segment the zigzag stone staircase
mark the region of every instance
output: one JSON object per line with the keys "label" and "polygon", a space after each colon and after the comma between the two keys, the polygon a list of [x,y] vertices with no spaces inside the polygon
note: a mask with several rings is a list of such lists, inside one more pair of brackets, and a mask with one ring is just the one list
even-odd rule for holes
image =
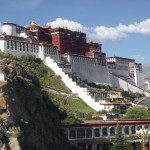
{"label": "zigzag stone staircase", "polygon": [[46,57],[44,61],[44,64],[50,68],[58,75],[62,78],[61,79],[72,92],[73,93],[77,93],[79,98],[80,98],[91,107],[95,110],[98,111],[102,109],[102,106],[98,103],[100,102],[95,102],[95,99],[91,97],[91,96],[87,94],[87,88],[83,88],[76,84],[76,82],[75,82],[70,78],[69,78],[68,74],[65,74],[65,72],[63,72],[62,68],[59,67],[55,61],[54,63],[54,60],[52,58],[48,57]]}
{"label": "zigzag stone staircase", "polygon": [[[78,94],[79,99],[80,98],[91,107],[95,110],[98,111],[103,109],[99,102],[97,102],[94,100],[96,99],[90,96],[92,95],[88,95],[87,90],[88,89],[84,87],[84,88],[80,86],[67,75],[58,65],[54,60],[54,59],[49,57],[45,57],[44,64],[50,68],[58,75],[62,78],[61,79],[72,92],[73,93]],[[129,83],[122,79],[117,77],[117,76],[110,74],[111,81],[113,81],[112,84],[112,85],[120,88],[126,91],[138,92],[142,94],[143,93],[146,97],[150,96],[150,93],[147,92],[142,89],[141,89],[136,86]]]}

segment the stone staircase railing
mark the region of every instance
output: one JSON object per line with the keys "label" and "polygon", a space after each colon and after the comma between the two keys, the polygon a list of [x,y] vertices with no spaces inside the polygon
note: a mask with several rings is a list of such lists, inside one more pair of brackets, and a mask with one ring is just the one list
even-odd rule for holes
{"label": "stone staircase railing", "polygon": [[100,102],[95,102],[95,99],[91,97],[91,96],[87,94],[87,88],[83,88],[76,84],[76,82],[75,82],[70,78],[69,78],[68,74],[65,74],[65,72],[63,72],[62,68],[59,67],[55,61],[54,63],[54,60],[49,57],[46,57],[44,61],[45,65],[51,68],[55,73],[61,77],[61,79],[72,92],[73,93],[77,93],[79,98],[80,98],[91,107],[95,110],[98,111],[102,109],[99,103]]}

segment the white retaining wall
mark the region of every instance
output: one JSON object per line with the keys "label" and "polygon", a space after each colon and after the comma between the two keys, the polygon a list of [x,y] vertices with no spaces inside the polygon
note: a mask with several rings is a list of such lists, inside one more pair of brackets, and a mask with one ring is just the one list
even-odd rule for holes
{"label": "white retaining wall", "polygon": [[112,74],[110,74],[110,77],[112,86],[113,86],[123,89],[125,91],[133,92],[133,93],[137,92],[141,94],[144,94],[146,96],[150,96],[150,93],[145,91],[145,90],[142,89],[137,87],[138,86],[135,86],[125,81],[124,80],[117,77]]}
{"label": "white retaining wall", "polygon": [[87,95],[87,89],[85,88],[83,88],[77,85],[75,81],[74,83],[71,78],[67,77],[69,76],[63,72],[62,68],[59,68],[56,62],[52,61],[54,60],[49,57],[45,57],[44,63],[54,71],[57,75],[61,76],[62,81],[66,84],[66,85],[73,93],[77,93],[79,97],[80,98],[91,107],[97,111],[98,111],[102,109],[102,106],[98,103],[100,102],[95,102],[95,99],[90,96],[91,95]]}
{"label": "white retaining wall", "polygon": [[110,73],[115,74],[119,76],[129,76],[129,71],[124,70],[120,70],[116,69],[108,68]]}
{"label": "white retaining wall", "polygon": [[5,81],[5,77],[4,73],[0,72],[0,81]]}
{"label": "white retaining wall", "polygon": [[[139,71],[137,71],[136,74],[136,78],[137,86],[145,90],[146,90],[144,85],[146,84],[146,83],[143,72]],[[148,88],[148,87],[147,86],[147,88]]]}
{"label": "white retaining wall", "polygon": [[87,80],[88,82],[92,82],[98,84],[110,84],[109,72],[107,66],[104,66],[95,64],[91,64],[79,62],[73,62],[72,64],[71,62],[72,68],[72,72],[74,72],[83,80]]}

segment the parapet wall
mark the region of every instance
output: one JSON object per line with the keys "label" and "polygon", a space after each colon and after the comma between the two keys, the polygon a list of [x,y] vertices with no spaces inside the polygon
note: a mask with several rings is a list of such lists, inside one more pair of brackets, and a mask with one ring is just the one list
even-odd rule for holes
{"label": "parapet wall", "polygon": [[103,66],[94,64],[78,63],[74,63],[70,64],[72,65],[72,72],[74,72],[83,80],[87,80],[88,82],[92,82],[98,84],[110,84],[110,81],[109,74],[107,66]]}
{"label": "parapet wall", "polygon": [[137,87],[137,86],[131,84],[127,82],[120,78],[119,78],[112,74],[110,74],[110,79],[112,86],[120,88],[124,90],[125,91],[134,92],[132,93],[139,92],[137,93],[144,94],[146,96],[150,96],[150,93],[145,91],[145,90],[142,89]]}

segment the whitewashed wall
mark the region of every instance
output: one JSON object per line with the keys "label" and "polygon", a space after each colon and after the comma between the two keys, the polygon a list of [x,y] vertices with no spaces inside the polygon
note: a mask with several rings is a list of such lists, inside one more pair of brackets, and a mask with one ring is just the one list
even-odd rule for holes
{"label": "whitewashed wall", "polygon": [[109,74],[107,66],[103,66],[95,64],[83,62],[70,62],[70,63],[72,66],[72,72],[75,72],[79,77],[80,78],[83,80],[87,80],[88,82],[92,82],[98,84],[110,84],[110,81]]}
{"label": "whitewashed wall", "polygon": [[150,82],[148,81],[146,81],[146,83],[149,90],[150,88]]}
{"label": "whitewashed wall", "polygon": [[75,81],[74,83],[71,78],[67,77],[69,76],[63,72],[62,68],[59,68],[56,62],[52,61],[54,60],[49,57],[46,57],[44,61],[45,65],[46,65],[52,69],[56,74],[60,76],[62,80],[66,85],[73,93],[77,93],[80,98],[92,108],[96,110],[97,111],[102,110],[102,106],[98,103],[100,102],[95,102],[95,100],[93,97],[92,99],[90,95],[87,95],[87,89],[85,88],[83,88],[77,85]]}
{"label": "whitewashed wall", "polygon": [[2,32],[7,34],[8,35],[16,36],[16,25],[14,24],[6,24],[2,26]]}
{"label": "whitewashed wall", "polygon": [[0,39],[0,49],[3,53],[5,49],[5,47],[4,40]]}
{"label": "whitewashed wall", "polygon": [[109,72],[119,76],[129,76],[129,72],[124,70],[120,70],[109,68]]}
{"label": "whitewashed wall", "polygon": [[137,86],[138,86],[143,89],[146,90],[148,89],[144,89],[148,86],[146,86],[146,82],[144,77],[143,72],[137,71],[136,74],[137,77],[136,78],[137,82],[136,80],[137,84]]}
{"label": "whitewashed wall", "polygon": [[137,87],[137,86],[131,84],[115,76],[111,74],[110,73],[110,77],[112,86],[118,87],[124,90],[124,91],[135,92],[133,93],[137,92],[143,94],[147,96],[150,96],[150,93],[145,91],[145,90],[142,89]]}
{"label": "whitewashed wall", "polygon": [[0,72],[0,81],[5,81],[5,77],[4,73]]}

